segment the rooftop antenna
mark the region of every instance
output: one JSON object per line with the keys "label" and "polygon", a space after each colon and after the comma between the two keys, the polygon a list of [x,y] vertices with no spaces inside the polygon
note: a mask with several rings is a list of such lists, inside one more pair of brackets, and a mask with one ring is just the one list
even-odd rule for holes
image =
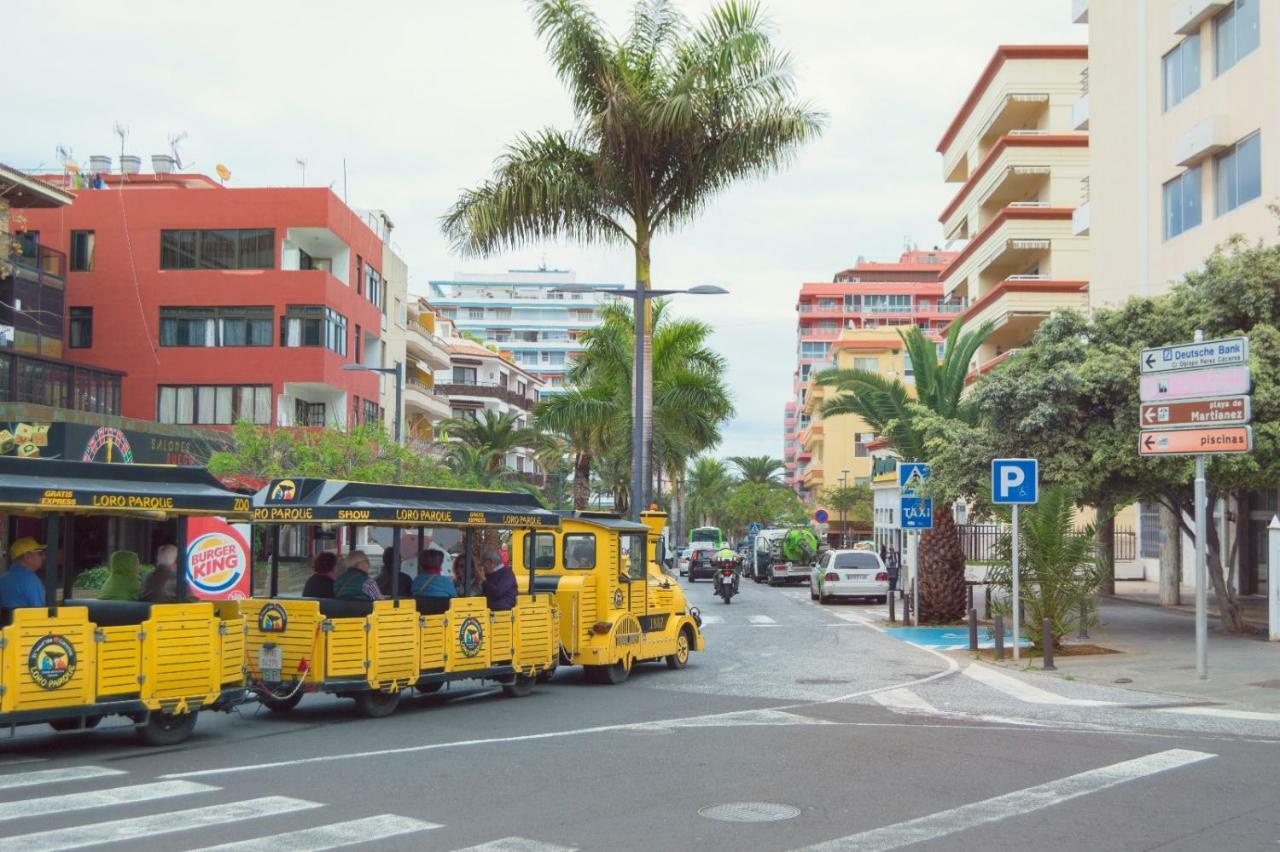
{"label": "rooftop antenna", "polygon": [[179,144],[185,140],[188,136],[188,132],[184,131],[177,134],[173,134],[168,137],[168,142],[171,154],[175,162],[176,167],[180,172],[184,166],[179,152]]}
{"label": "rooftop antenna", "polygon": [[302,182],[301,186],[306,187],[306,174],[307,160],[302,158],[296,158],[295,161],[301,170]]}
{"label": "rooftop antenna", "polygon": [[113,126],[113,131],[120,139],[120,155],[122,158],[125,154],[125,140],[129,133],[129,128],[116,121]]}

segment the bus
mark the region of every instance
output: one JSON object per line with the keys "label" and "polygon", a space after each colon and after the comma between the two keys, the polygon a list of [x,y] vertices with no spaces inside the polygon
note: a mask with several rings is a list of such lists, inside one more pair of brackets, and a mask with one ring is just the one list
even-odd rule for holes
{"label": "bus", "polygon": [[689,546],[694,547],[701,545],[711,545],[718,548],[724,546],[724,541],[722,533],[719,527],[707,526],[692,529],[689,536]]}

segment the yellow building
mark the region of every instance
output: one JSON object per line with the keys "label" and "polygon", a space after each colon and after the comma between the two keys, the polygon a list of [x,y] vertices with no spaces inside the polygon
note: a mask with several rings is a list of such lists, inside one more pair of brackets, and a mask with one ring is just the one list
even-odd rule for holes
{"label": "yellow building", "polygon": [[[841,487],[842,475],[844,484],[870,486],[872,478],[872,459],[868,445],[877,438],[871,427],[859,417],[852,415],[822,418],[822,403],[839,395],[838,388],[816,384],[815,378],[824,368],[861,369],[877,372],[889,380],[898,379],[911,386],[913,378],[903,343],[895,328],[873,329],[845,329],[832,344],[832,361],[814,372],[802,389],[802,410],[809,420],[809,425],[800,431],[799,477],[817,505],[823,505],[823,490]],[[837,518],[832,517],[831,532],[838,532]]]}
{"label": "yellow building", "polygon": [[1251,240],[1275,238],[1277,222],[1266,206],[1280,196],[1280,99],[1276,98],[1280,69],[1280,4],[1255,0],[1138,0],[1121,3],[1076,1],[1076,20],[1089,23],[1091,89],[1087,102],[1094,157],[1091,169],[1091,216],[1098,220],[1091,238],[1090,292],[1092,305],[1117,305],[1131,296],[1157,295],[1202,263],[1215,246],[1237,232]]}
{"label": "yellow building", "polygon": [[1075,212],[1088,193],[1089,139],[1075,113],[1086,80],[1088,48],[1083,45],[999,46],[939,143],[945,181],[957,185],[956,195],[939,217],[950,247],[964,245],[941,275],[946,295],[969,300],[963,317],[966,325],[993,321],[995,329],[977,353],[975,368],[985,370],[1027,341],[1036,327],[1054,310],[1062,307],[1088,308],[1089,228]]}

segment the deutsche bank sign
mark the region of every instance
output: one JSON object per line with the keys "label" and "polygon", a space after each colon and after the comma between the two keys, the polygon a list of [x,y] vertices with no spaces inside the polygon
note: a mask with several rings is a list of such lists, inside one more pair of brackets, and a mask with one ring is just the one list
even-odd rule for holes
{"label": "deutsche bank sign", "polygon": [[921,487],[931,474],[930,465],[923,463],[906,463],[900,462],[898,466],[898,480],[900,491],[900,504],[899,508],[900,524],[901,529],[932,529],[932,498],[922,496],[920,492]]}
{"label": "deutsche bank sign", "polygon": [[992,503],[997,504],[1017,504],[1026,505],[1038,503],[1038,461],[1034,459],[993,459],[992,464]]}

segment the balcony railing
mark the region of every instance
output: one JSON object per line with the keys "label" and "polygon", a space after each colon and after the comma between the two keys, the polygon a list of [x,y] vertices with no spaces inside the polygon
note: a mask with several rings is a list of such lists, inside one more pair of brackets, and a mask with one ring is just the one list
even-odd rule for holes
{"label": "balcony railing", "polygon": [[457,396],[477,396],[501,400],[524,410],[530,410],[536,401],[534,398],[517,393],[509,388],[490,383],[465,383],[453,382],[445,383],[437,382],[434,387],[435,393],[448,397]]}
{"label": "balcony railing", "polygon": [[959,314],[964,312],[968,306],[966,302],[950,303],[943,303],[939,302],[935,308],[935,312],[945,314]]}
{"label": "balcony railing", "polygon": [[21,273],[26,273],[26,277],[33,277],[37,279],[55,279],[45,282],[58,287],[65,279],[66,265],[66,257],[64,253],[43,245],[24,234],[14,235],[15,248],[8,257],[9,262]]}
{"label": "balcony railing", "polygon": [[0,401],[37,404],[58,408],[114,415],[120,414],[121,381],[126,373],[84,366],[31,354],[12,351],[0,352]]}

